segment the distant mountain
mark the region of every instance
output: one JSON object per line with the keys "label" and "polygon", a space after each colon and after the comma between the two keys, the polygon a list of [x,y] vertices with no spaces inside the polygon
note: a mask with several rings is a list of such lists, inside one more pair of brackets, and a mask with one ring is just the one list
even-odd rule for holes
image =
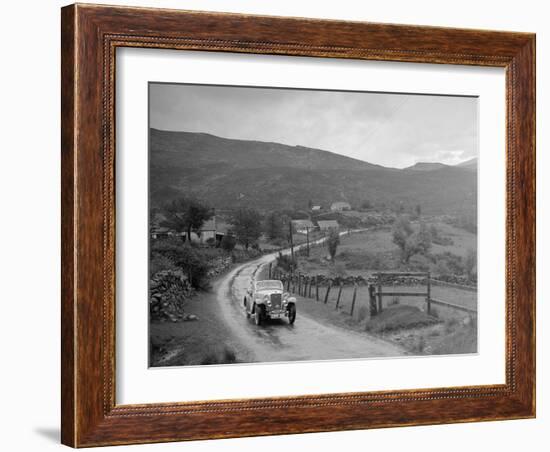
{"label": "distant mountain", "polygon": [[478,159],[477,158],[473,158],[466,161],[462,162],[457,165],[456,166],[461,168],[473,170],[477,170],[478,163]]}
{"label": "distant mountain", "polygon": [[238,169],[277,166],[284,162],[284,166],[288,166],[299,169],[320,170],[330,170],[347,169],[352,170],[377,169],[384,167],[337,154],[327,151],[299,146],[291,146],[277,143],[267,142],[227,139],[204,133],[198,133],[163,131],[150,128],[151,149],[156,150],[154,164],[173,164],[186,168],[207,167],[211,165],[224,165]]}
{"label": "distant mountain", "polygon": [[448,167],[450,165],[446,165],[442,163],[436,162],[417,162],[417,163],[413,165],[406,168],[404,169],[406,170],[421,171],[429,171],[436,170]]}
{"label": "distant mountain", "polygon": [[152,204],[158,206],[178,196],[189,195],[199,197],[218,209],[234,208],[240,206],[254,207],[260,210],[267,210],[291,208],[306,209],[310,200],[316,204],[329,205],[336,201],[345,201],[357,205],[366,200],[391,204],[400,203],[412,205],[420,204],[424,213],[449,213],[476,210],[476,173],[462,168],[444,165],[440,168],[429,171],[416,171],[392,169],[318,149],[264,142],[226,139],[203,133],[173,132],[150,129],[150,187]]}

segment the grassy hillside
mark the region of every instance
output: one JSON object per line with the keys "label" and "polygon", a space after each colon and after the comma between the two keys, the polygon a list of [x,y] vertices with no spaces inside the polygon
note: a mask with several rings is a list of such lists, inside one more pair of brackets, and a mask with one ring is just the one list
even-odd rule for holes
{"label": "grassy hillside", "polygon": [[273,143],[224,139],[210,135],[182,132],[168,132],[151,129],[150,190],[153,205],[157,205],[182,194],[198,196],[217,208],[230,208],[244,205],[264,210],[287,208],[305,209],[310,201],[327,206],[336,201],[343,200],[359,205],[364,199],[388,203],[421,204],[424,213],[452,213],[475,210],[476,200],[476,173],[455,167],[447,166],[430,171],[397,170],[372,164],[325,151],[297,146],[289,146]]}

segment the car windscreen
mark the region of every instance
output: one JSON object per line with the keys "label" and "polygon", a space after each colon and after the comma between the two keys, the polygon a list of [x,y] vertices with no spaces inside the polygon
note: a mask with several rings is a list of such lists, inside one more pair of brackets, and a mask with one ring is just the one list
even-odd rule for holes
{"label": "car windscreen", "polygon": [[270,280],[268,281],[260,281],[256,283],[256,286],[257,290],[282,290],[283,286],[281,281],[276,281]]}

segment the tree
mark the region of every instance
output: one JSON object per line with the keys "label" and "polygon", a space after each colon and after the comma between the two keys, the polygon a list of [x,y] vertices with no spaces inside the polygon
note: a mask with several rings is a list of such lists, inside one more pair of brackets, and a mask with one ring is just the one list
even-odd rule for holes
{"label": "tree", "polygon": [[413,234],[413,230],[410,222],[407,217],[403,216],[399,216],[394,222],[392,234],[393,234],[393,242],[400,248],[402,252],[405,250],[408,238]]}
{"label": "tree", "polygon": [[338,245],[339,247],[340,241],[340,237],[339,232],[335,229],[330,228],[332,229],[329,229],[329,234],[326,241],[327,247],[332,261],[334,261],[337,250]]}
{"label": "tree", "polygon": [[420,226],[420,230],[416,236],[416,252],[424,255],[428,254],[431,247],[432,241],[431,233],[427,226],[425,222],[421,222]]}
{"label": "tree", "polygon": [[233,225],[232,231],[235,236],[237,241],[244,246],[247,251],[249,246],[256,242],[262,234],[262,218],[260,213],[256,210],[252,208],[241,208],[236,211],[231,218],[229,222]]}
{"label": "tree", "polygon": [[185,232],[188,242],[191,242],[191,232],[198,232],[204,223],[213,216],[213,211],[209,206],[196,199],[183,197],[174,200],[164,206],[163,213],[166,218],[162,223],[163,226],[168,227],[178,232]]}
{"label": "tree", "polygon": [[416,254],[421,254],[426,255],[429,251],[431,247],[431,235],[429,230],[425,223],[421,223],[419,232],[415,233],[408,218],[404,216],[400,216],[395,220],[393,228],[393,241],[400,249],[403,263],[408,263],[411,257]]}
{"label": "tree", "polygon": [[270,240],[274,240],[279,238],[284,237],[283,222],[282,215],[278,212],[270,212],[266,217],[264,223],[264,230],[266,235]]}
{"label": "tree", "polygon": [[157,226],[157,219],[158,209],[154,208],[150,208],[149,211],[149,232],[151,235]]}
{"label": "tree", "polygon": [[469,280],[473,281],[477,281],[477,252],[473,249],[468,249],[465,259],[464,265],[466,274],[467,274]]}
{"label": "tree", "polygon": [[366,199],[367,200],[363,200],[361,204],[361,208],[367,210],[372,208],[372,204],[370,200]]}
{"label": "tree", "polygon": [[234,236],[230,234],[225,234],[227,235],[224,235],[220,243],[221,248],[225,251],[229,253],[232,252],[236,245],[236,240]]}

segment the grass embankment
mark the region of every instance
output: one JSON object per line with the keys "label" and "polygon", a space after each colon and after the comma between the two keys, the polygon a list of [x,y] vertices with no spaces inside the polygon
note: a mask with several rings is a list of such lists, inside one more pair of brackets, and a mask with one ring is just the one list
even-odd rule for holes
{"label": "grass embankment", "polygon": [[367,321],[365,328],[367,332],[382,333],[394,332],[400,330],[429,326],[442,322],[440,320],[425,313],[416,307],[404,305],[402,306],[392,306],[385,309],[380,313]]}
{"label": "grass embankment", "polygon": [[475,319],[467,317],[460,321],[455,318],[448,320],[443,320],[427,314],[416,307],[404,305],[396,305],[389,307],[366,323],[366,330],[384,338],[403,345],[411,354],[422,355],[464,354],[477,352],[477,324]]}

